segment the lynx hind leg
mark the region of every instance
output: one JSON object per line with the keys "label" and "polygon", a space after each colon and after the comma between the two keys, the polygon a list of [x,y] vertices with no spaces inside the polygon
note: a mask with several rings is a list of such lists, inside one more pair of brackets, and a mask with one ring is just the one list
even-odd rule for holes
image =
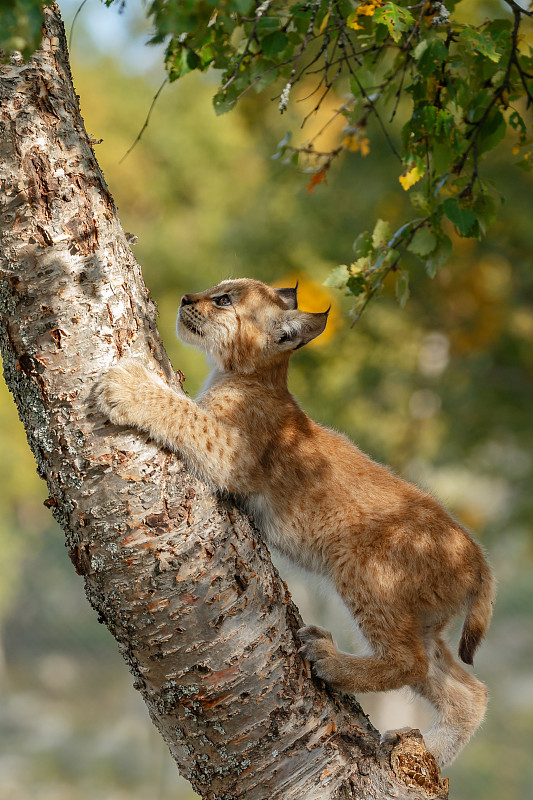
{"label": "lynx hind leg", "polygon": [[429,650],[429,666],[426,678],[411,687],[416,693],[427,699],[436,710],[436,714],[432,727],[423,735],[426,746],[441,767],[451,763],[469,740],[482,721],[485,714],[487,702],[487,691],[485,686],[457,663],[441,638],[437,636]]}
{"label": "lynx hind leg", "polygon": [[379,655],[365,656],[356,656],[339,651],[332,639],[330,633],[316,626],[310,626],[300,630],[299,635],[304,644],[300,651],[312,664],[314,673],[334,689],[350,694],[365,692],[386,691],[400,687],[424,677],[427,669],[427,664],[421,646],[414,646],[411,642],[392,641],[389,648],[375,648]]}

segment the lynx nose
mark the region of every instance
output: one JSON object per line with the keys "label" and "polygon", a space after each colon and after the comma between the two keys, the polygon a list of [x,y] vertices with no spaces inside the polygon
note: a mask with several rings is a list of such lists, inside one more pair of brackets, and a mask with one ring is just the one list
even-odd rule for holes
{"label": "lynx nose", "polygon": [[181,299],[181,306],[192,304],[193,302],[192,298],[188,295],[183,295]]}

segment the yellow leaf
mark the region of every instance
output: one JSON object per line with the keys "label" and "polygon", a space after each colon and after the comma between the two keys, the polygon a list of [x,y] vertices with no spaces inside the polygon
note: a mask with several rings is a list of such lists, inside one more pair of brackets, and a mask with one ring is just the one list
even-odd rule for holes
{"label": "yellow leaf", "polygon": [[524,31],[518,36],[517,43],[517,48],[521,55],[528,57],[531,55],[531,50],[533,46],[533,31],[529,30]]}
{"label": "yellow leaf", "polygon": [[363,28],[364,27],[357,22],[357,12],[355,12],[348,16],[346,23],[348,27],[354,30],[362,30]]}
{"label": "yellow leaf", "polygon": [[367,156],[370,152],[369,139],[358,134],[351,134],[346,136],[342,143],[343,147],[353,152],[360,151],[362,156]]}
{"label": "yellow leaf", "polygon": [[399,177],[399,181],[405,191],[412,187],[424,174],[424,170],[417,165],[415,165],[403,175]]}
{"label": "yellow leaf", "polygon": [[323,19],[319,29],[319,34],[322,34],[326,28],[329,20],[330,15],[330,11],[328,11]]}
{"label": "yellow leaf", "polygon": [[365,3],[358,7],[357,12],[360,15],[372,16],[373,15],[378,4],[374,3]]}
{"label": "yellow leaf", "polygon": [[360,150],[361,154],[363,157],[367,156],[370,152],[369,139],[367,138],[362,138],[360,141]]}
{"label": "yellow leaf", "polygon": [[359,148],[359,143],[356,137],[351,134],[344,139],[342,143],[343,147],[353,152],[357,151]]}

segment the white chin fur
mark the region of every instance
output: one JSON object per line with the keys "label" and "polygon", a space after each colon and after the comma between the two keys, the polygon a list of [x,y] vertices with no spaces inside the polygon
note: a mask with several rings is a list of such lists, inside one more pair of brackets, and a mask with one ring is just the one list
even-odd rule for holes
{"label": "white chin fur", "polygon": [[184,323],[179,314],[178,314],[176,322],[176,332],[179,339],[185,343],[200,346],[203,337],[193,331]]}

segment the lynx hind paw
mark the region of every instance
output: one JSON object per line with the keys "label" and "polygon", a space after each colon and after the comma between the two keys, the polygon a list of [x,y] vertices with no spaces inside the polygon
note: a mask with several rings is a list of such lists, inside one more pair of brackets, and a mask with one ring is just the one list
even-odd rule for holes
{"label": "lynx hind paw", "polygon": [[330,633],[316,626],[310,626],[299,631],[300,637],[304,643],[299,652],[311,663],[312,670],[315,675],[326,683],[333,689],[342,692],[350,692],[347,685],[343,659],[343,654],[339,653]]}
{"label": "lynx hind paw", "polygon": [[304,645],[298,650],[307,660],[314,664],[319,660],[336,655],[338,651],[333,641],[331,633],[317,626],[307,626],[298,630],[298,634]]}

